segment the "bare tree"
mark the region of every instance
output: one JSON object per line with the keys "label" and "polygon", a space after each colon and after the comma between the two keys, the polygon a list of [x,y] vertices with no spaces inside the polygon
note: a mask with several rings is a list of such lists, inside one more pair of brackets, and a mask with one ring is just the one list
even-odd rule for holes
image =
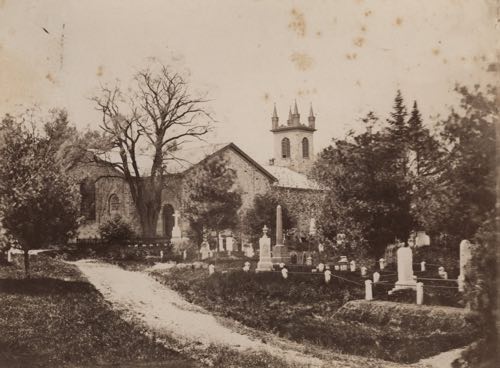
{"label": "bare tree", "polygon": [[[193,138],[199,139],[209,131],[213,120],[204,107],[207,100],[201,97],[190,96],[187,83],[183,76],[162,65],[158,71],[147,69],[138,72],[133,79],[133,88],[125,91],[118,86],[113,88],[101,87],[101,94],[91,99],[97,104],[97,109],[102,112],[102,122],[101,127],[112,139],[113,148],[118,149],[122,162],[114,165],[123,172],[130,188],[131,194],[139,216],[144,237],[156,235],[156,225],[161,207],[161,193],[165,183],[166,166],[170,151],[176,150],[179,146]],[[144,148],[153,158],[149,172],[145,173],[141,172],[137,158]]]}

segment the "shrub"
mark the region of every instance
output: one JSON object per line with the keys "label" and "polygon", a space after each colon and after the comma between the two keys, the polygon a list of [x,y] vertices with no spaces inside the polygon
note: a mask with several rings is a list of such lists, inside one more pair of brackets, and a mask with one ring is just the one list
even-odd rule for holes
{"label": "shrub", "polygon": [[121,216],[117,214],[110,219],[100,225],[99,230],[101,238],[106,242],[110,243],[115,244],[122,242],[133,237],[134,233],[131,227],[130,223],[124,220]]}

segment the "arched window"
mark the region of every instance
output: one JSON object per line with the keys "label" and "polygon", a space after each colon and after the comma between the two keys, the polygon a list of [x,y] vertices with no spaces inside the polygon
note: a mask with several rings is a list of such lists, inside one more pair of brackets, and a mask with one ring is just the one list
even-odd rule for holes
{"label": "arched window", "polygon": [[286,137],[282,139],[281,144],[282,154],[282,158],[289,158],[290,156],[290,140]]}
{"label": "arched window", "polygon": [[308,139],[304,137],[302,141],[302,150],[303,158],[309,158],[309,143]]}
{"label": "arched window", "polygon": [[112,194],[109,199],[109,213],[112,215],[120,212],[120,202],[119,198],[116,194]]}

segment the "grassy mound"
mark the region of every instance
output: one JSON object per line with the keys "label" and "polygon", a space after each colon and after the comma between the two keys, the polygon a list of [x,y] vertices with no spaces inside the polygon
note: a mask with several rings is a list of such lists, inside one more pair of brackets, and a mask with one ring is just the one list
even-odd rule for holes
{"label": "grassy mound", "polygon": [[24,279],[23,269],[15,266],[0,266],[0,367],[41,367],[114,365],[123,366],[135,366],[146,363],[148,367],[191,367],[195,365],[178,354],[155,342],[144,334],[139,328],[121,319],[119,313],[113,311],[101,295],[82,277],[75,267],[46,257],[35,257],[32,262],[32,279]]}
{"label": "grassy mound", "polygon": [[[240,271],[217,272],[209,277],[206,269],[178,269],[174,268],[168,271],[156,271],[152,274],[159,280],[180,293],[188,300],[222,316],[235,319],[250,327],[271,332],[298,342],[313,343],[339,352],[374,357],[399,362],[410,363],[431,355],[470,343],[478,335],[474,317],[459,312],[457,308],[414,306],[420,311],[426,308],[427,312],[397,312],[400,308],[405,311],[405,304],[380,302],[397,307],[386,308],[377,302],[367,303],[374,306],[370,312],[352,307],[358,303],[351,300],[364,298],[364,288],[352,282],[359,282],[359,276],[351,273],[342,273],[343,280],[333,277],[331,284],[325,284],[322,275],[290,273],[288,280],[283,280],[280,273],[247,273]],[[218,265],[218,270],[229,270],[233,265]]]}

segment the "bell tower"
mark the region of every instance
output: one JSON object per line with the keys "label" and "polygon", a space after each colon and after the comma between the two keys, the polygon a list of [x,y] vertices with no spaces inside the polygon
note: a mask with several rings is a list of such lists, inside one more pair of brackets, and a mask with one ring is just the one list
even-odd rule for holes
{"label": "bell tower", "polygon": [[287,167],[300,173],[306,174],[311,168],[314,160],[313,139],[313,135],[315,131],[315,118],[311,104],[308,120],[308,124],[302,124],[300,121],[300,115],[298,111],[297,103],[295,101],[293,109],[289,108],[289,115],[286,125],[279,125],[279,119],[275,104],[273,112],[271,133],[273,133],[274,141],[274,165],[279,166]]}

